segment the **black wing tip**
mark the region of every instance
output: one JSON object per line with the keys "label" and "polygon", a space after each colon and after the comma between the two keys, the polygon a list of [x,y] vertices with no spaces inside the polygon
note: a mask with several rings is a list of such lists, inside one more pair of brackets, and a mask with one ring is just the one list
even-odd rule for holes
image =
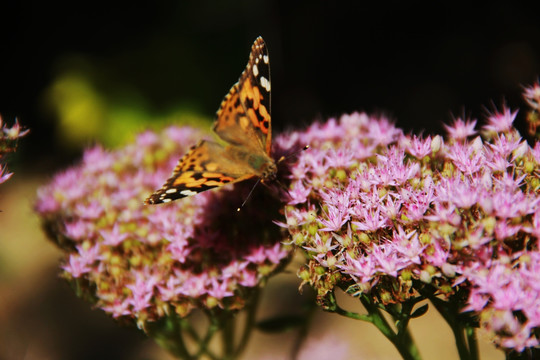
{"label": "black wing tip", "polygon": [[152,194],[144,200],[144,204],[147,205],[152,205],[172,202],[173,201],[184,197],[187,195],[184,195],[176,193],[168,193],[162,189],[160,189]]}
{"label": "black wing tip", "polygon": [[251,50],[252,53],[255,54],[262,53],[266,54],[267,53],[266,46],[265,42],[261,36],[258,36],[253,43]]}
{"label": "black wing tip", "polygon": [[144,200],[143,204],[146,205],[154,205],[162,202],[158,200],[160,199],[153,194]]}
{"label": "black wing tip", "polygon": [[144,205],[152,205],[156,204],[169,203],[182,198],[188,197],[199,194],[199,193],[216,187],[218,187],[214,185],[210,186],[202,184],[199,188],[195,190],[187,188],[182,188],[168,187],[159,190],[154,193],[144,200]]}
{"label": "black wing tip", "polygon": [[198,192],[193,192],[189,194],[186,194],[178,191],[170,193],[161,190],[157,191],[148,197],[144,202],[145,205],[152,205],[165,203],[169,203],[173,201],[193,195],[194,195]]}

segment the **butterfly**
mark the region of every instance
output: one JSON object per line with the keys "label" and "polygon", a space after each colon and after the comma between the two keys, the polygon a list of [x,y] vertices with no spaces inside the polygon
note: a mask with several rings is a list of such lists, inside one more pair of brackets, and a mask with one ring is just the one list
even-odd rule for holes
{"label": "butterfly", "polygon": [[258,37],[253,43],[247,65],[236,84],[234,84],[223,100],[217,112],[213,130],[227,145],[223,146],[215,142],[202,140],[190,149],[188,153],[181,158],[172,175],[160,189],[156,191],[145,200],[145,204],[153,204],[164,203],[196,194],[217,187],[257,177],[263,181],[270,181],[276,178],[277,166],[271,155],[271,131],[270,98],[271,91],[269,58],[267,48],[262,37]]}

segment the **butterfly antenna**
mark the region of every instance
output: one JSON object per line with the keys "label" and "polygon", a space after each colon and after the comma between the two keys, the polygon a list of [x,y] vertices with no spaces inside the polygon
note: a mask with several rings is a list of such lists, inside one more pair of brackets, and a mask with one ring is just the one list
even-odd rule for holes
{"label": "butterfly antenna", "polygon": [[276,179],[275,181],[279,186],[282,190],[284,190],[290,197],[290,193],[288,187],[286,186],[280,181]]}
{"label": "butterfly antenna", "polygon": [[310,144],[306,145],[301,149],[295,151],[289,154],[280,157],[277,163],[280,163],[285,160],[295,156],[302,151],[309,149],[310,145],[308,145]]}
{"label": "butterfly antenna", "polygon": [[259,178],[252,188],[247,196],[243,202],[240,207],[237,208],[237,212],[240,212],[241,210],[244,206],[248,200],[251,196],[254,190],[261,180],[260,178]]}
{"label": "butterfly antenna", "polygon": [[[296,155],[300,152],[309,149],[310,145],[306,145],[301,149],[297,150],[285,156],[282,156],[277,162],[278,164],[285,160],[290,158]],[[241,211],[241,210],[247,202],[248,201],[257,185],[261,182],[261,179],[259,178],[250,191],[248,195],[243,202],[240,207],[237,208],[237,212]],[[277,182],[279,186],[289,194],[288,188],[282,183],[278,180],[274,180]]]}

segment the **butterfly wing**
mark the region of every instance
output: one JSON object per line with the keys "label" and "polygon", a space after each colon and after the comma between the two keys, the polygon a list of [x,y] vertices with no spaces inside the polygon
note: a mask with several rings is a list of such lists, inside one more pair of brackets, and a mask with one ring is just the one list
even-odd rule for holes
{"label": "butterfly wing", "polygon": [[257,153],[264,152],[269,155],[271,150],[271,131],[270,98],[271,92],[269,58],[267,49],[262,37],[258,37],[252,45],[248,63],[239,80],[232,88],[221,103],[214,126],[214,131],[224,140],[231,144],[247,148]]}
{"label": "butterfly wing", "polygon": [[181,158],[172,175],[161,188],[155,192],[145,200],[145,204],[155,204],[169,202],[181,198],[193,195],[213,188],[240,181],[256,176],[254,169],[250,167],[246,161],[238,161],[238,159],[249,155],[237,147],[229,147],[225,148],[219,144],[207,141],[201,141],[188,152],[185,156]]}
{"label": "butterfly wing", "polygon": [[274,160],[270,157],[271,145],[270,86],[270,69],[267,48],[262,38],[258,37],[252,46],[248,63],[239,80],[231,89],[222,102],[217,114],[214,129],[218,136],[230,144],[226,148],[212,142],[202,141],[191,149],[179,162],[172,175],[162,187],[145,200],[146,205],[167,202],[195,194],[212,188],[258,176],[265,180],[274,179],[277,169]]}

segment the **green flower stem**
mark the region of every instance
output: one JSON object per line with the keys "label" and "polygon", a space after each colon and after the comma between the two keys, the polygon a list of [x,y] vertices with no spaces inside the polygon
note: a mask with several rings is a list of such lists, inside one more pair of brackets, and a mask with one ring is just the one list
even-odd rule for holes
{"label": "green flower stem", "polygon": [[202,340],[197,342],[199,345],[199,349],[196,355],[197,360],[204,354],[208,355],[212,359],[217,359],[217,357],[211,353],[208,347],[209,342],[210,342],[214,335],[219,329],[219,324],[213,316],[208,316],[210,324],[209,325],[205,336]]}
{"label": "green flower stem", "polygon": [[310,302],[308,301],[305,306],[306,306],[306,312],[304,316],[304,320],[300,326],[298,330],[297,335],[292,347],[291,354],[291,359],[297,359],[302,345],[305,341],[307,337],[315,312],[318,308],[315,301],[315,298],[313,297]]}
{"label": "green flower stem", "polygon": [[193,341],[196,343],[200,343],[200,337],[192,326],[188,319],[184,318],[180,318],[179,320],[180,326],[180,330],[181,332],[185,332],[191,339]]}
{"label": "green flower stem", "polygon": [[336,313],[343,316],[351,318],[356,320],[360,320],[369,322],[373,323],[373,318],[369,315],[364,315],[352,312],[347,311],[342,308],[337,304],[337,300],[333,291],[327,294],[327,298],[328,302],[326,305],[325,310]]}
{"label": "green flower stem", "polygon": [[236,338],[237,312],[217,309],[206,313],[210,323],[208,331],[204,339],[199,344],[200,349],[197,356],[204,354],[208,355],[213,359],[218,359],[215,355],[211,354],[207,346],[213,336],[217,331],[221,331],[222,347],[222,355],[219,359],[230,360],[237,359],[246,347],[253,330],[255,322],[255,316],[259,301],[259,292],[257,288],[252,294],[250,299],[245,308],[247,312],[246,319],[238,345],[236,345]]}
{"label": "green flower stem", "polygon": [[461,360],[478,360],[479,358],[478,347],[474,327],[466,325],[463,321],[459,321],[462,315],[452,301],[444,301],[434,296],[429,296],[430,300],[434,306],[448,324],[453,332],[459,355]]}
{"label": "green flower stem", "polygon": [[376,305],[381,309],[389,313],[393,318],[395,322],[396,327],[398,331],[397,336],[400,342],[402,336],[411,336],[408,327],[414,307],[417,303],[426,299],[422,297],[417,297],[406,300],[402,303],[385,306],[380,304]]}
{"label": "green flower stem", "polygon": [[250,303],[246,305],[247,311],[245,325],[244,324],[243,332],[238,345],[234,354],[237,358],[245,349],[247,345],[254,328],[255,322],[255,315],[258,308],[260,296],[260,289],[256,287],[250,299]]}
{"label": "green flower stem", "polygon": [[476,333],[477,335],[476,329],[470,326],[469,326],[465,328],[467,339],[467,340],[469,347],[469,351],[471,355],[471,359],[476,360],[480,359],[479,358],[479,353],[477,340]]}
{"label": "green flower stem", "polygon": [[230,360],[235,359],[234,353],[235,325],[235,315],[227,311],[224,311],[220,319],[222,325],[221,332],[222,333],[223,359]]}
{"label": "green flower stem", "polygon": [[371,301],[366,295],[361,295],[360,300],[372,319],[372,323],[380,330],[387,339],[391,341],[404,360],[416,360],[421,359],[421,356],[409,330],[405,327],[399,328],[397,335],[384,317],[378,306]]}
{"label": "green flower stem", "polygon": [[[158,344],[170,352],[176,357],[184,359],[198,359],[204,356],[212,360],[236,360],[246,347],[253,330],[255,322],[255,315],[259,301],[259,292],[255,291],[249,303],[246,307],[247,313],[246,322],[238,346],[235,346],[236,320],[236,312],[218,309],[205,312],[209,322],[208,328],[204,337],[200,336],[191,325],[190,321],[179,317],[173,313],[167,319],[160,322],[148,325],[147,334],[154,339]],[[209,349],[209,345],[214,336],[219,331],[221,331],[222,341],[222,356],[218,356]],[[186,346],[183,338],[184,334],[190,337],[198,346],[197,352],[193,355],[190,354]]]}
{"label": "green flower stem", "polygon": [[[163,320],[156,323],[148,323],[146,330],[147,334],[157,342],[162,347],[179,359],[195,360],[201,358],[204,354],[208,359],[215,360],[221,359],[211,352],[208,345],[216,332],[220,329],[219,322],[209,316],[210,322],[205,336],[201,338],[191,325],[189,319],[179,317],[174,313]],[[188,350],[184,340],[185,335],[189,336],[198,346],[198,350],[196,354],[192,355]]]}
{"label": "green flower stem", "polygon": [[152,324],[152,323],[147,326],[146,333],[152,338],[162,347],[174,355],[175,357],[188,360],[197,358],[190,354],[185,345],[182,333],[182,328],[186,325],[182,324],[185,320],[180,318],[174,313],[162,321]]}
{"label": "green flower stem", "polygon": [[396,333],[384,317],[379,307],[370,300],[367,296],[363,295],[359,296],[361,302],[368,312],[368,315],[364,315],[348,311],[342,308],[337,303],[334,292],[328,294],[327,300],[328,298],[327,310],[331,311],[346,317],[369,322],[375,325],[387,339],[391,341],[404,360],[419,360],[421,357],[409,331],[406,329],[402,329],[397,335]]}
{"label": "green flower stem", "polygon": [[[406,353],[411,354],[417,359],[421,358],[419,351],[409,330],[408,325],[411,318],[410,316],[414,305],[417,302],[416,299],[410,299],[414,301],[412,301],[403,303],[402,305],[401,312],[398,312],[393,306],[392,309],[391,315],[394,319],[394,322],[397,329],[397,333],[393,342],[393,343],[400,344],[395,346],[399,349],[402,348],[406,349]],[[380,314],[380,310],[378,310],[381,317],[383,315]]]}

